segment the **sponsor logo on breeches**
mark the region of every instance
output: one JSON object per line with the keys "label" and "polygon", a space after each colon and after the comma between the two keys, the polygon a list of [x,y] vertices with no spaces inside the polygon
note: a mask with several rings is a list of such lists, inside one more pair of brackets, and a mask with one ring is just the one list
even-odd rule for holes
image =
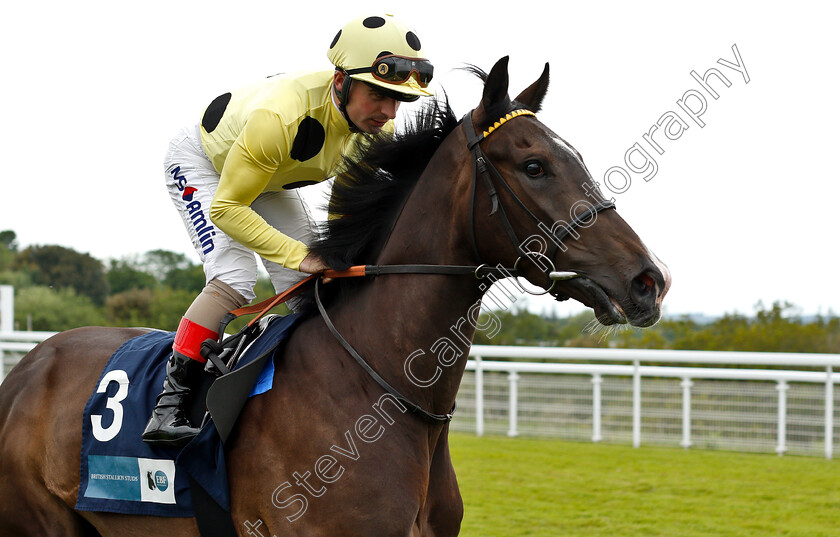
{"label": "sponsor logo on breeches", "polygon": [[176,167],[170,172],[179,191],[182,192],[182,199],[187,203],[186,207],[193,227],[198,237],[204,256],[214,250],[214,244],[212,238],[215,234],[215,228],[211,225],[208,218],[203,210],[200,201],[194,199],[194,195],[199,189],[188,185],[188,180],[186,176],[181,174],[180,167]]}

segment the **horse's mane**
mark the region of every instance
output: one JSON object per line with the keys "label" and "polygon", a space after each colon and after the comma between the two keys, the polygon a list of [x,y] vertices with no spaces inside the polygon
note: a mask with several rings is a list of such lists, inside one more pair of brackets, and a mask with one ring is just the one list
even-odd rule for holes
{"label": "horse's mane", "polygon": [[408,195],[438,147],[458,123],[445,97],[441,99],[429,99],[408,123],[404,131],[393,136],[367,136],[362,138],[354,153],[343,158],[342,171],[336,178],[329,206],[330,218],[321,231],[320,237],[309,248],[335,270],[342,270],[354,265],[373,263],[381,250],[394,222]]}
{"label": "horse's mane", "polygon": [[[343,270],[351,266],[373,262],[380,251],[402,206],[417,180],[442,142],[459,124],[445,95],[442,99],[429,99],[421,106],[402,132],[393,136],[364,136],[354,151],[344,157],[340,169],[345,170],[337,175],[329,205],[330,220],[321,229],[320,237],[310,246],[310,250],[319,256],[333,269]],[[488,74],[475,65],[467,64],[460,68],[487,83]],[[506,98],[501,107],[510,108],[511,102]]]}
{"label": "horse's mane", "polygon": [[[428,99],[406,123],[404,130],[392,136],[382,135],[361,137],[355,149],[349,154],[344,156],[334,183],[328,208],[331,218],[319,229],[319,236],[310,246],[310,251],[317,255],[332,269],[343,270],[355,265],[373,264],[382,249],[409,194],[439,146],[459,123],[445,97]],[[330,302],[339,291],[343,294],[361,284],[364,278],[343,278],[324,287],[321,295],[325,302]],[[311,290],[303,295],[304,302],[299,309],[306,315],[315,313],[313,295]]]}
{"label": "horse's mane", "polygon": [[[319,237],[310,245],[310,251],[317,255],[332,269],[343,270],[356,265],[373,264],[382,249],[409,194],[434,154],[446,138],[459,124],[444,93],[443,99],[434,98],[427,100],[407,123],[404,131],[391,137],[383,135],[361,137],[354,151],[342,158],[341,171],[336,177],[328,207],[330,218],[320,229]],[[476,125],[480,128],[488,128],[493,119],[521,106],[506,97],[485,113],[487,125]],[[346,291],[359,285],[362,278],[342,278],[335,284],[327,285],[325,300],[331,300],[338,291]],[[486,83],[490,75],[475,65],[467,64],[461,68]],[[313,314],[312,292],[304,294],[304,303],[300,309],[306,314]]]}

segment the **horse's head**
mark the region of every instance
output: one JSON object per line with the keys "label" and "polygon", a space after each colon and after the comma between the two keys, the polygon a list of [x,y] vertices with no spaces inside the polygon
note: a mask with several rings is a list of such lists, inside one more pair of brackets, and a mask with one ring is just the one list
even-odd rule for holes
{"label": "horse's head", "polygon": [[600,192],[577,150],[532,115],[539,110],[548,87],[549,71],[547,63],[541,77],[512,101],[508,95],[508,59],[500,59],[486,77],[481,104],[465,120],[465,129],[475,162],[473,182],[473,247],[482,262],[489,264],[518,262],[519,274],[535,285],[547,289],[558,300],[573,298],[593,309],[598,320],[604,324],[630,323],[635,326],[650,326],[660,318],[662,301],[671,283],[669,271],[643,243]]}

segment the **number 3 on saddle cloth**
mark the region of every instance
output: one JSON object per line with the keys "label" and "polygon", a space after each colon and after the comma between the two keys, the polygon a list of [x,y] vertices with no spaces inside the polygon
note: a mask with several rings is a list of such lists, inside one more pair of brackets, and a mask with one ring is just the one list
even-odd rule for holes
{"label": "number 3 on saddle cloth", "polygon": [[[262,332],[244,351],[233,372],[217,379],[208,400],[212,416],[193,440],[182,449],[153,447],[141,441],[141,434],[153,409],[165,375],[164,363],[171,353],[175,333],[155,331],[133,338],[121,346],[109,360],[85,408],[83,418],[80,487],[75,509],[82,511],[98,511],[157,516],[190,517],[195,515],[190,490],[190,477],[225,511],[231,510],[222,439],[226,438],[247,398],[270,390],[274,372],[273,357],[299,320],[299,315],[267,316],[260,324]],[[205,410],[199,399],[196,403],[199,416]]]}

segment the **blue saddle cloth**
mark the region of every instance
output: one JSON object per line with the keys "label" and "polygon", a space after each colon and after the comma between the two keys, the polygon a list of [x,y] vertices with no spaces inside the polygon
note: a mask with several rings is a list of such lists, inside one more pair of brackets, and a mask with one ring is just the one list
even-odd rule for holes
{"label": "blue saddle cloth", "polygon": [[[222,443],[212,419],[205,425],[200,434],[182,449],[154,447],[142,441],[141,436],[161,389],[165,374],[164,362],[169,358],[175,333],[154,331],[128,340],[110,358],[85,408],[83,417],[80,486],[75,508],[80,511],[94,511],[157,516],[192,517],[194,513],[189,481],[190,476],[225,510],[230,511],[229,491]],[[266,361],[249,396],[263,393],[271,388],[274,373],[273,356],[278,347],[288,336],[300,318],[293,314],[273,318],[258,339],[254,341],[242,356],[233,375],[252,362]]]}

